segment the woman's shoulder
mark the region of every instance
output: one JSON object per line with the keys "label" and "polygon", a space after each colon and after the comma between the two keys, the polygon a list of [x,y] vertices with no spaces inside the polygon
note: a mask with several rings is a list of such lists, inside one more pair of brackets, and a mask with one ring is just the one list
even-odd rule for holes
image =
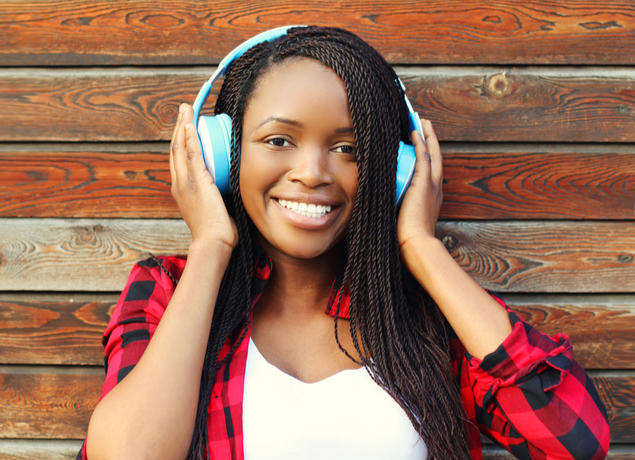
{"label": "woman's shoulder", "polygon": [[151,255],[146,258],[137,262],[132,268],[113,314],[122,311],[128,311],[147,307],[147,303],[157,303],[165,307],[171,296],[183,272],[186,262],[186,257],[181,255]]}
{"label": "woman's shoulder", "polygon": [[128,278],[127,288],[139,286],[138,282],[143,282],[147,285],[151,283],[157,283],[162,289],[173,290],[178,282],[183,272],[187,259],[186,255],[151,255],[146,258],[137,262],[133,267]]}
{"label": "woman's shoulder", "polygon": [[160,275],[161,273],[165,274],[169,273],[178,280],[183,272],[187,259],[186,255],[178,255],[151,255],[144,259],[137,262],[132,270],[136,269],[150,272],[154,272]]}
{"label": "woman's shoulder", "polygon": [[132,268],[125,286],[121,293],[117,303],[111,313],[111,317],[104,333],[103,341],[104,345],[108,343],[114,331],[121,327],[131,328],[135,325],[139,328],[144,328],[143,324],[158,324],[177,284],[185,265],[186,257],[181,255],[165,255],[157,256],[152,255],[137,262]]}

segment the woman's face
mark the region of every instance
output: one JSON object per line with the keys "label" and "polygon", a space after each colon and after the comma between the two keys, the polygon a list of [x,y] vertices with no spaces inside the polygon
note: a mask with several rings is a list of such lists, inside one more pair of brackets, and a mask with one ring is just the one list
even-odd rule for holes
{"label": "woman's face", "polygon": [[306,58],[291,58],[271,67],[259,80],[246,106],[242,129],[240,177],[240,190],[245,209],[262,237],[261,243],[270,251],[277,251],[294,258],[308,259],[322,255],[342,239],[350,219],[357,189],[357,168],[353,130],[344,83],[332,70],[315,60]]}

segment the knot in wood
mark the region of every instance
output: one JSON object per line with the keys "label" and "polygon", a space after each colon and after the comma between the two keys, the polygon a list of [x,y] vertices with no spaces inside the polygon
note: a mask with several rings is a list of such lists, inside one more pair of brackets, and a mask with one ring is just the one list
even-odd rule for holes
{"label": "knot in wood", "polygon": [[450,235],[444,235],[441,240],[447,250],[451,250],[455,249],[458,244],[457,240],[454,236]]}
{"label": "knot in wood", "polygon": [[506,96],[511,93],[511,85],[507,77],[505,72],[501,72],[503,73],[496,74],[486,77],[484,83],[483,87],[483,91],[488,95],[492,96],[496,98],[501,98]]}

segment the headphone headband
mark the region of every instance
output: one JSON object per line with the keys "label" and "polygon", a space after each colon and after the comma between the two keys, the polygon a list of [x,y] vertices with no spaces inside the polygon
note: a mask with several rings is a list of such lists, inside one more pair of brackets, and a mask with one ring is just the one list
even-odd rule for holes
{"label": "headphone headband", "polygon": [[304,25],[289,25],[267,30],[256,35],[247,40],[236,47],[221,60],[215,72],[205,84],[201,88],[193,104],[194,118],[194,125],[197,127],[200,110],[203,104],[209,95],[214,82],[219,78],[224,76],[228,67],[232,62],[240,57],[248,50],[254,46],[267,41],[271,41],[286,34],[289,29],[296,27],[307,27]]}

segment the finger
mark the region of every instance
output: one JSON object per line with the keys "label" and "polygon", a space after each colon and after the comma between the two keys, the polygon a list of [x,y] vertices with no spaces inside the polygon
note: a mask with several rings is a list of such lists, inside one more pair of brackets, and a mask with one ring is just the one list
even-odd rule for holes
{"label": "finger", "polygon": [[425,178],[429,177],[430,173],[430,159],[427,147],[419,131],[416,130],[411,133],[411,135],[415,149],[416,159],[416,166],[415,171],[420,175]]}
{"label": "finger", "polygon": [[174,152],[176,137],[179,128],[181,117],[181,111],[179,108],[179,112],[177,115],[177,119],[172,134],[169,151],[169,163],[171,178],[172,183],[174,183],[176,178],[176,173],[174,163]]}
{"label": "finger", "polygon": [[193,123],[187,123],[185,128],[186,136],[186,149],[189,168],[192,174],[197,175],[201,174],[213,182],[213,179],[207,171],[201,152],[200,142],[195,128]]}
{"label": "finger", "polygon": [[442,182],[443,173],[441,149],[437,138],[431,123],[429,120],[423,120],[422,126],[424,134],[426,138],[426,143],[430,157],[431,178],[435,184],[440,185]]}
{"label": "finger", "polygon": [[182,111],[179,115],[179,119],[175,128],[174,136],[174,140],[171,146],[171,152],[174,170],[175,172],[175,182],[178,183],[183,184],[187,177],[187,162],[185,148],[185,126],[183,122],[183,114]]}
{"label": "finger", "polygon": [[173,144],[175,140],[176,128],[179,125],[182,115],[181,116],[182,111],[181,106],[183,105],[182,103],[180,107],[179,105],[179,110],[177,114],[177,118],[175,122],[175,130],[173,130],[173,131],[170,144],[171,146]]}

